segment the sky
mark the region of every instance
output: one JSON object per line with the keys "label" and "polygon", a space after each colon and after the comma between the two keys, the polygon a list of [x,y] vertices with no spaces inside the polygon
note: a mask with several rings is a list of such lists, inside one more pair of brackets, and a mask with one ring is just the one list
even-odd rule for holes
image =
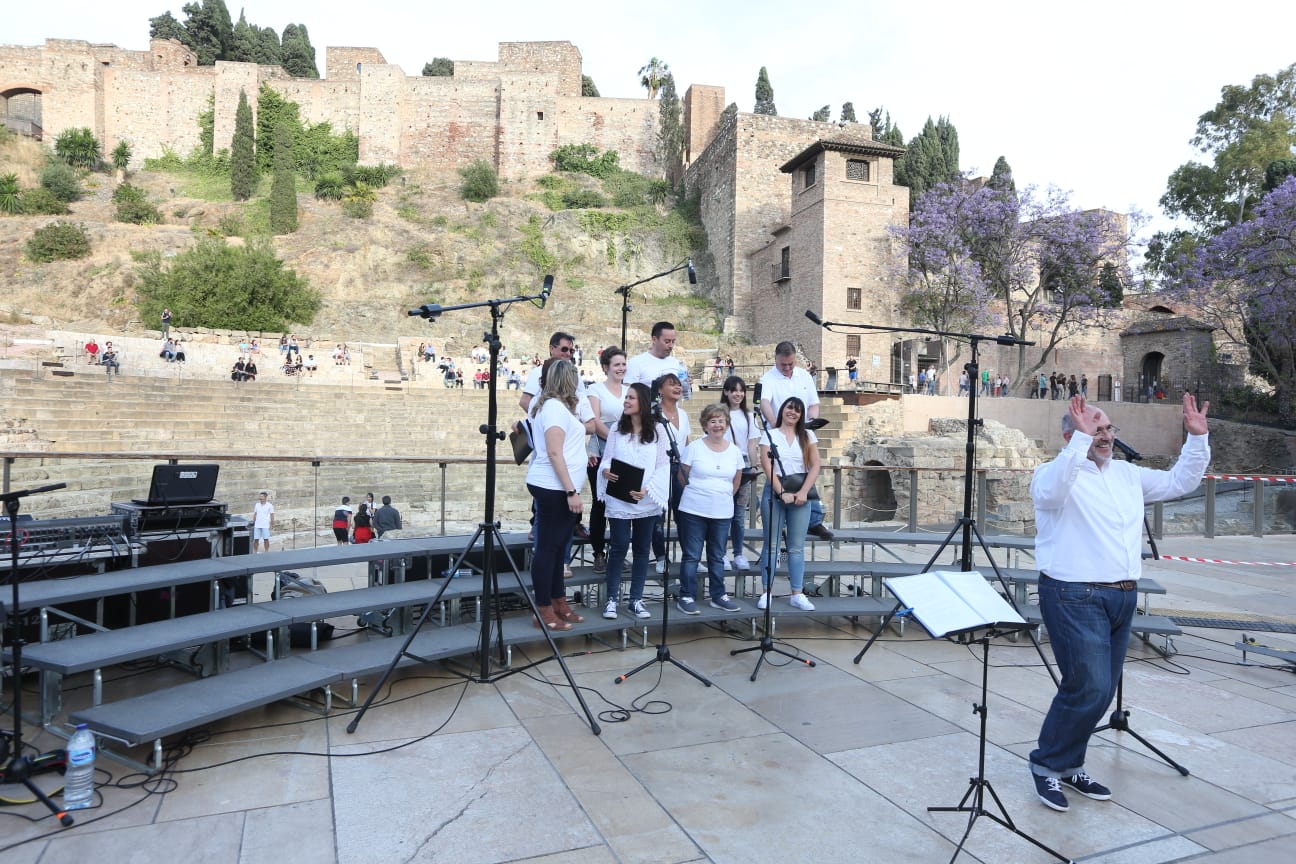
{"label": "sky", "polygon": [[[907,139],[920,131],[927,117],[948,116],[958,130],[963,170],[988,175],[999,155],[1008,159],[1018,185],[1059,186],[1077,206],[1141,211],[1154,219],[1148,231],[1170,226],[1157,205],[1170,172],[1200,154],[1189,144],[1198,117],[1215,105],[1225,84],[1244,84],[1296,62],[1296,48],[1286,34],[1291,5],[1279,0],[1235,0],[1222,6],[1196,6],[1152,0],[1096,0],[1080,3],[927,0],[911,4],[865,0],[820,0],[802,10],[766,0],[632,3],[600,2],[534,2],[438,3],[259,0],[243,5],[226,0],[234,21],[243,8],[250,23],[282,31],[288,23],[306,24],[322,73],[327,46],[373,47],[411,76],[438,55],[458,60],[496,60],[501,41],[571,41],[581,52],[584,69],[605,97],[643,98],[638,70],[655,56],[670,65],[681,95],[690,84],[720,85],[743,112],[752,110],[758,69],[767,67],[779,115],[804,118],[828,103],[836,120],[843,102],[851,101],[861,122],[876,106],[884,106]],[[184,21],[178,0],[115,0],[109,4],[44,0],[12,5],[0,20],[0,44],[38,45],[48,38],[79,39],[137,50],[148,48],[148,19],[167,11]]]}

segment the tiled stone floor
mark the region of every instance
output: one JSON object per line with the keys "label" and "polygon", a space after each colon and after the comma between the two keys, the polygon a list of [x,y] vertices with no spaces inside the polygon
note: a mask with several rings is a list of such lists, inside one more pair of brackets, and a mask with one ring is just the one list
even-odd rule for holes
{"label": "tiled stone floor", "polygon": [[[617,686],[613,677],[652,656],[651,649],[610,650],[596,642],[563,640],[571,670],[595,712],[643,708],[602,720],[602,736],[589,733],[555,662],[489,685],[466,684],[436,666],[404,671],[352,735],[344,707],[325,718],[285,702],[229,719],[196,740],[163,781],[138,787],[121,764],[103,758],[103,802],[64,831],[34,805],[0,808],[0,862],[295,862],[527,862],[549,864],[620,862],[932,862],[949,860],[967,824],[966,814],[926,812],[928,806],[957,804],[976,769],[980,650],[925,638],[916,627],[882,637],[858,666],[850,662],[871,631],[848,622],[786,619],[777,626],[782,644],[816,659],[816,669],[773,656],[751,683],[754,655],[729,656],[743,636],[689,624],[671,627],[672,654],[712,680],[709,688],[670,666],[652,668]],[[1126,864],[1180,861],[1259,864],[1296,861],[1296,678],[1277,661],[1255,653],[1240,667],[1239,631],[1194,629],[1175,639],[1169,661],[1139,642],[1130,650],[1125,698],[1133,728],[1192,770],[1183,778],[1126,735],[1104,732],[1090,748],[1089,771],[1115,790],[1112,802],[1095,802],[1073,794],[1071,811],[1057,814],[1037,802],[1024,763],[1051,695],[1051,683],[1030,643],[995,642],[990,653],[987,777],[1018,828],[1078,861]],[[1161,562],[1145,569],[1170,591],[1152,603],[1161,608],[1296,621],[1295,568]],[[1168,538],[1163,553],[1249,561],[1296,561],[1296,537],[1270,538]],[[1050,857],[988,819],[980,819],[959,861],[1046,862]],[[1296,636],[1255,633],[1260,642],[1296,652]],[[59,746],[49,732],[30,734],[41,750]],[[178,671],[140,671],[141,687]],[[515,650],[515,664],[538,649],[532,644]]]}

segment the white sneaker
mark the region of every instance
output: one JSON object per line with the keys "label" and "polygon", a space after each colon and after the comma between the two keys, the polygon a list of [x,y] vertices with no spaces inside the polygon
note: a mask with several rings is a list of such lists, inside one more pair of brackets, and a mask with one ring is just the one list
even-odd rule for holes
{"label": "white sneaker", "polygon": [[631,609],[637,618],[642,619],[646,619],[651,617],[651,612],[647,609],[643,599],[632,602]]}
{"label": "white sneaker", "polygon": [[665,575],[666,571],[666,560],[664,557],[656,560],[655,569],[656,575]]}
{"label": "white sneaker", "polygon": [[619,602],[615,599],[609,599],[606,604],[603,613],[603,618],[611,620],[615,620],[618,616],[617,607]]}
{"label": "white sneaker", "polygon": [[763,611],[768,607],[770,594],[766,592],[762,594],[757,602],[757,609]]}
{"label": "white sneaker", "polygon": [[732,570],[734,565],[732,560],[729,556],[725,556],[723,563],[723,567],[724,571],[728,572]]}
{"label": "white sneaker", "polygon": [[747,571],[751,569],[751,566],[747,559],[741,554],[733,557],[733,567],[740,571]]}
{"label": "white sneaker", "polygon": [[815,607],[806,596],[804,593],[795,593],[789,599],[789,604],[794,608],[804,611],[814,611]]}

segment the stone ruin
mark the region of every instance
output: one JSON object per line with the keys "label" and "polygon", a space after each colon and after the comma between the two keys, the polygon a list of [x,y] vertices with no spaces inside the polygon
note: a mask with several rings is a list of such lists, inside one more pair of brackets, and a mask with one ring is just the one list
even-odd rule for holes
{"label": "stone ruin", "polygon": [[[850,517],[864,522],[907,520],[912,496],[917,496],[919,525],[951,525],[963,506],[967,420],[935,417],[927,434],[886,434],[871,424],[847,448],[845,464],[860,466],[892,466],[892,470],[847,472],[844,499],[858,504]],[[993,420],[984,420],[976,436],[975,470],[986,472],[985,496],[986,525],[977,525],[983,533],[1034,533],[1034,514],[1029,492],[1032,470],[1048,457],[1034,442],[1020,431]],[[916,489],[911,488],[911,468],[919,469]]]}

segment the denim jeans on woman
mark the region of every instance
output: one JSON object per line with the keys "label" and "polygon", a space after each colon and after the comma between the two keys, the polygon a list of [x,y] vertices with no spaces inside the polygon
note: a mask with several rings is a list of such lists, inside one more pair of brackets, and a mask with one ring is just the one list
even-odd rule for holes
{"label": "denim jeans on woman", "polygon": [[610,536],[605,583],[606,587],[606,599],[620,599],[620,587],[624,563],[628,551],[633,551],[633,558],[629,599],[631,603],[642,599],[649,566],[649,554],[654,528],[661,518],[656,514],[633,519],[609,518]]}
{"label": "denim jeans on woman", "polygon": [[804,580],[804,551],[806,531],[809,524],[811,507],[809,502],[800,506],[772,500],[771,485],[767,483],[764,488],[761,500],[761,514],[770,542],[763,546],[758,566],[765,589],[769,589],[768,555],[776,555],[780,542],[780,533],[786,529],[786,546],[788,553],[789,580],[793,593],[802,593]]}
{"label": "denim jeans on woman", "polygon": [[1037,748],[1030,753],[1031,772],[1041,776],[1068,777],[1084,770],[1086,749],[1092,732],[1106,714],[1113,699],[1122,673],[1138,592],[1051,579],[1041,573],[1038,586],[1041,613],[1062,680],[1041,728]]}
{"label": "denim jeans on woman", "polygon": [[697,572],[704,542],[706,546],[709,581],[709,596],[714,600],[718,600],[726,593],[723,572],[724,551],[727,538],[730,518],[709,518],[681,511],[678,514],[678,524],[682,553],[682,561],[680,569],[680,596],[697,598]]}

